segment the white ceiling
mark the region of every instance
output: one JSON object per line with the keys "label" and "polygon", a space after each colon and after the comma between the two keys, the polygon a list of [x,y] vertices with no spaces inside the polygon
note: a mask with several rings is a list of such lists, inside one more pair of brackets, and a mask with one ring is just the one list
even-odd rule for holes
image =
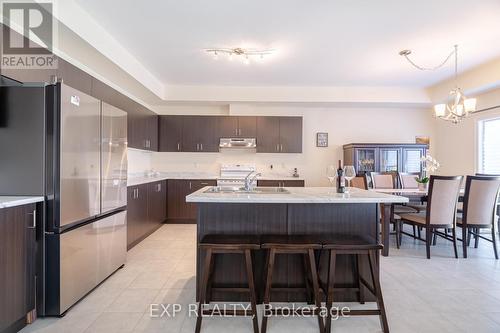
{"label": "white ceiling", "polygon": [[[466,69],[500,56],[500,0],[377,0],[320,0],[316,1],[296,0],[198,0],[75,0],[86,11],[147,69],[165,85],[298,86],[389,86],[426,87],[451,76],[453,72],[452,64],[434,72],[419,72],[398,55],[399,50],[409,48],[413,50],[415,62],[429,67],[440,62],[451,51],[454,44],[460,45],[460,69]],[[277,53],[260,63],[245,65],[239,61],[220,58],[216,61],[202,51],[206,47],[239,47],[275,48]]]}

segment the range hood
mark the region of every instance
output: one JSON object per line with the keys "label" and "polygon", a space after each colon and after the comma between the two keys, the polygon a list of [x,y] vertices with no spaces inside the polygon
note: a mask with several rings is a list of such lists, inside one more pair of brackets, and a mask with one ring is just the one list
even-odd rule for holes
{"label": "range hood", "polygon": [[254,138],[220,138],[220,142],[219,147],[220,149],[224,148],[243,149],[255,149],[256,147],[256,139]]}

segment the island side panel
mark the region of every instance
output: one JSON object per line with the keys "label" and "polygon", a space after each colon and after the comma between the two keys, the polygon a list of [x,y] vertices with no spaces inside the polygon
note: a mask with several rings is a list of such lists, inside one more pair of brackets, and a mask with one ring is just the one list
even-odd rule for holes
{"label": "island side panel", "polygon": [[[344,204],[288,204],[288,233],[291,234],[327,236],[333,234],[340,234],[364,237],[376,244],[379,237],[378,218],[378,204],[368,203],[348,203]],[[336,270],[336,287],[342,288],[357,287],[357,279],[355,279],[355,256],[342,255],[337,257]],[[301,263],[298,258],[291,256],[288,258],[289,274],[289,284],[293,286],[300,285],[303,280],[301,273]],[[321,251],[321,254],[317,253],[319,274],[322,282],[326,285],[328,268],[328,251]],[[346,302],[358,300],[357,290],[340,290],[334,294],[334,300]],[[362,260],[363,274],[366,281],[372,281],[369,272],[368,260]],[[367,289],[365,289],[366,301],[375,300]]]}
{"label": "island side panel", "polygon": [[[287,204],[250,204],[228,203],[198,203],[198,209],[197,238],[199,242],[206,234],[231,234],[248,235],[287,234]],[[214,287],[221,286],[242,287],[246,286],[247,281],[243,255],[220,254],[216,256],[214,276]],[[258,301],[261,302],[264,289],[264,277],[265,251],[254,251],[254,272]],[[248,301],[248,295],[215,290],[212,294],[212,300],[237,301]],[[275,272],[276,282],[286,284],[288,273],[287,274],[286,258],[279,258],[276,262],[277,267]],[[197,262],[197,297],[199,293],[199,283],[201,279],[202,263],[205,257],[205,251],[198,249]],[[281,295],[276,295],[276,299],[284,299]]]}
{"label": "island side panel", "polygon": [[[199,203],[198,208],[198,242],[206,234],[243,234],[254,235],[277,234],[296,234],[325,235],[339,233],[364,236],[372,239],[376,243],[378,235],[377,204],[343,204],[275,204]],[[215,263],[214,286],[222,286],[241,287],[246,285],[247,280],[242,255],[217,255]],[[299,286],[303,280],[302,262],[297,256],[278,255],[276,263],[276,269],[273,277],[275,283],[278,287]],[[254,260],[254,273],[259,302],[261,303],[264,289],[264,282],[265,251],[255,251]],[[349,262],[352,258],[344,256],[338,262],[337,277],[343,286],[356,286],[353,276],[353,265]],[[214,291],[211,299],[222,301],[244,301],[248,299],[247,295],[218,291]],[[272,293],[272,301],[305,301],[305,293]],[[357,294],[352,291],[335,294],[337,301],[357,301]],[[197,263],[197,296],[199,292],[199,284],[202,261],[205,257],[205,252],[198,248]],[[327,262],[327,253],[322,253],[320,257],[318,251],[317,256],[321,259],[320,272],[324,280],[326,278]],[[364,262],[365,272],[368,272],[367,262]],[[363,274],[368,281],[368,275]]]}

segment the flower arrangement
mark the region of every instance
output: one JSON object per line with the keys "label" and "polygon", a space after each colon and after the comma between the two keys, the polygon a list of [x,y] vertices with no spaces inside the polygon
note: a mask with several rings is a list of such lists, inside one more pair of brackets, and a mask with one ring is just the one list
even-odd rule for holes
{"label": "flower arrangement", "polygon": [[423,165],[423,173],[422,177],[415,177],[416,182],[419,184],[419,188],[424,189],[426,189],[428,183],[430,179],[426,175],[428,174],[427,173],[436,171],[440,167],[440,163],[430,155],[426,155],[420,159]]}

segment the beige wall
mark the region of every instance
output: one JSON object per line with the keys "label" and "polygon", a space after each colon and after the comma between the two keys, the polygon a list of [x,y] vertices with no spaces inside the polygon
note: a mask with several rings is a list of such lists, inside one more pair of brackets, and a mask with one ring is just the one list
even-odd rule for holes
{"label": "beige wall", "polygon": [[[323,186],[328,184],[325,173],[326,165],[333,164],[343,157],[342,145],[353,142],[396,142],[415,143],[415,136],[431,136],[431,147],[434,140],[433,125],[435,120],[431,117],[429,111],[424,109],[379,108],[359,107],[355,108],[323,107],[300,105],[231,104],[227,111],[234,115],[303,115],[303,154],[258,154],[245,151],[230,151],[219,153],[152,153],[152,167],[157,170],[164,171],[207,171],[217,174],[221,163],[255,163],[259,171],[267,175],[291,175],[293,168],[297,167],[301,176],[305,178],[307,186]],[[196,114],[223,114],[224,107],[219,106],[184,106],[179,113],[179,107],[163,107],[159,112],[165,114],[173,113]],[[319,148],[315,146],[316,132],[329,132],[329,148]],[[269,165],[273,165],[272,171]]]}
{"label": "beige wall", "polygon": [[[441,164],[441,167],[437,173],[444,175],[460,175],[473,174],[478,171],[476,166],[477,156],[477,122],[482,119],[489,118],[500,117],[500,108],[491,111],[478,113],[465,120],[459,124],[453,124],[439,120],[435,120],[435,156]],[[475,96],[478,100],[478,109],[481,109],[500,105],[500,90],[495,90],[484,94]]]}

